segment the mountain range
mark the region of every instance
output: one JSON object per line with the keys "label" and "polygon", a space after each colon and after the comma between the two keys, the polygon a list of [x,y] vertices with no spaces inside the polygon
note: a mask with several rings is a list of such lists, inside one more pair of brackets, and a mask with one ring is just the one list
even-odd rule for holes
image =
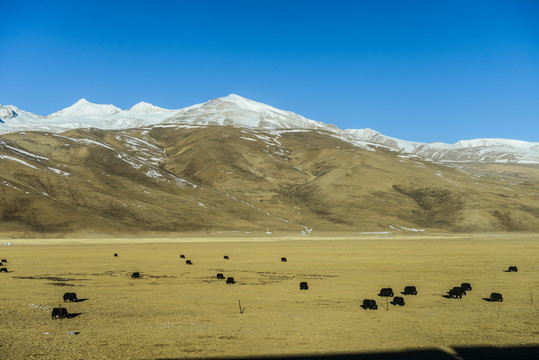
{"label": "mountain range", "polygon": [[453,144],[448,144],[439,142],[429,143],[412,142],[383,135],[371,129],[352,129],[342,130],[335,126],[308,119],[289,111],[285,111],[232,94],[227,96],[177,110],[164,109],[142,101],[125,111],[113,105],[94,104],[82,99],[69,107],[46,116],[41,116],[22,110],[12,105],[0,106],[0,133],[37,130],[53,132],[59,132],[80,128],[95,128],[108,130],[133,128],[158,124],[209,125],[234,126],[268,130],[277,129],[297,129],[324,130],[358,145],[367,146],[371,144],[382,145],[399,152],[416,155],[428,160],[446,162],[516,163],[525,164],[539,164],[539,142],[529,142],[506,139],[485,139],[463,140]]}
{"label": "mountain range", "polygon": [[372,234],[447,232],[539,231],[539,143],[505,139],[481,139],[461,141],[454,144],[412,142],[389,137],[370,129],[342,129],[235,95],[230,95],[181,109],[169,110],[142,102],[125,111],[111,105],[94,104],[82,99],[69,107],[46,116],[37,115],[10,105],[0,106],[0,235],[8,237],[63,236],[152,236],[193,232],[223,233],[302,234],[341,232]]}

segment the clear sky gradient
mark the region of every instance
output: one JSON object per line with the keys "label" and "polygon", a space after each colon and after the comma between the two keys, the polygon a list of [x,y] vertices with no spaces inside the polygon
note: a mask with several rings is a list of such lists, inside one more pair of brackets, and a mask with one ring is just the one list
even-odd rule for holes
{"label": "clear sky gradient", "polygon": [[372,128],[384,134],[407,140],[427,142],[440,141],[452,143],[462,139],[499,137],[539,142],[539,0],[482,1],[291,1],[44,1],[0,0],[0,104],[14,104],[22,109],[43,115],[65,108],[81,98],[97,103],[113,104],[125,110],[141,100],[173,110],[233,93],[342,128]]}

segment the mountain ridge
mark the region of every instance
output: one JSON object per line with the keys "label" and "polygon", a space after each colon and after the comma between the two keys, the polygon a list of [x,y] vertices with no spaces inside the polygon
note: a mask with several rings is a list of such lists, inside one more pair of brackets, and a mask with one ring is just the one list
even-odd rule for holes
{"label": "mountain ridge", "polygon": [[271,130],[294,129],[304,129],[326,131],[359,146],[368,147],[372,144],[385,146],[397,152],[414,155],[428,160],[452,163],[472,162],[487,163],[508,163],[539,164],[539,143],[508,139],[492,139],[484,138],[469,140],[461,140],[453,144],[437,142],[429,143],[414,142],[386,136],[372,129],[341,129],[334,125],[311,120],[293,112],[278,109],[266,104],[247,99],[235,94],[231,94],[225,97],[218,98],[176,110],[164,109],[145,102],[140,102],[127,110],[123,110],[112,105],[94,104],[82,98],[69,107],[46,116],[42,116],[21,110],[12,105],[0,106],[0,133],[35,130],[40,131],[60,132],[80,128],[97,128],[106,130],[125,129],[163,124],[171,124],[205,126],[233,126]]}

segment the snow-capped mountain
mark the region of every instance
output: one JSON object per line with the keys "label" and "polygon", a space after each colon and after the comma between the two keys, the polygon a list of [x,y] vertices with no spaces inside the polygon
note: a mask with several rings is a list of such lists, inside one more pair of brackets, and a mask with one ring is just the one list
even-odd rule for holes
{"label": "snow-capped mountain", "polygon": [[127,111],[140,114],[158,114],[166,112],[172,112],[175,110],[169,110],[159,107],[153,105],[149,103],[144,102],[140,102],[135,105],[129,109]]}
{"label": "snow-capped mountain", "polygon": [[109,130],[114,129],[123,129],[139,127],[160,123],[178,111],[164,109],[145,102],[140,102],[127,110],[123,110],[111,104],[94,104],[85,99],[81,99],[69,107],[53,113],[45,117],[22,111],[11,105],[0,107],[0,119],[4,122],[0,124],[0,133],[33,130],[54,132],[56,133],[72,129],[83,128],[96,128]]}
{"label": "snow-capped mountain", "polygon": [[[16,125],[26,123],[31,123],[40,121],[46,117],[37,115],[30,112],[24,111],[13,105],[8,105],[2,106],[0,103],[0,125],[5,124]],[[10,131],[2,131],[4,127],[0,127],[0,133]],[[18,131],[17,129],[13,131]],[[2,126],[8,126],[4,125]]]}
{"label": "snow-capped mountain", "polygon": [[96,104],[89,102],[84,98],[79,100],[74,104],[67,108],[61,110],[57,112],[53,113],[48,116],[49,119],[54,118],[61,118],[59,117],[68,118],[93,117],[100,117],[104,116],[111,115],[121,112],[122,110],[113,105],[106,105]]}
{"label": "snow-capped mountain", "polygon": [[113,105],[95,104],[82,99],[71,106],[45,117],[21,110],[12,105],[0,106],[0,133],[20,131],[37,130],[58,132],[79,128],[124,129],[162,124],[170,124],[204,126],[230,126],[269,130],[305,129],[319,131],[323,131],[357,145],[372,149],[376,146],[382,146],[402,153],[409,154],[433,161],[444,162],[522,163],[539,164],[539,143],[505,139],[485,139],[463,140],[454,144],[413,142],[387,136],[370,129],[353,129],[343,130],[333,125],[308,119],[293,112],[281,110],[268,105],[233,94],[177,110],[164,109],[142,101],[125,111]]}
{"label": "snow-capped mountain", "polygon": [[172,117],[167,119],[167,123],[172,123],[202,125],[219,125],[224,126],[228,125],[271,130],[280,129],[311,129],[316,130],[339,131],[337,127],[305,118],[293,112],[281,110],[265,104],[250,100],[234,94],[228,96],[211,100],[202,104],[194,105],[180,110]]}
{"label": "snow-capped mountain", "polygon": [[507,139],[484,139],[462,140],[454,144],[448,144],[439,142],[429,143],[413,142],[399,139],[383,135],[371,129],[358,129],[356,130],[345,130],[353,137],[374,143],[383,145],[400,152],[415,155],[428,160],[452,163],[467,162],[490,163],[508,163],[539,164],[539,143]]}

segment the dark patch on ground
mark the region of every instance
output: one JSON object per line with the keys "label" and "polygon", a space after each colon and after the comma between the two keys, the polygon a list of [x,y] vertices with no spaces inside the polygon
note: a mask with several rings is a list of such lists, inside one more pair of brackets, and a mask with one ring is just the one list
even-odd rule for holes
{"label": "dark patch on ground", "polygon": [[90,279],[81,279],[67,278],[52,276],[15,276],[12,278],[23,279],[29,279],[42,280],[46,280],[58,282],[77,281],[85,281]]}
{"label": "dark patch on ground", "polygon": [[53,283],[48,283],[45,285],[61,286],[80,286],[78,285],[73,284],[58,282],[51,282]]}
{"label": "dark patch on ground", "polygon": [[496,218],[498,223],[508,230],[519,230],[521,227],[519,223],[519,222],[512,218],[510,213],[508,212],[501,212],[497,210],[494,210],[489,213],[495,218]]}
{"label": "dark patch on ground", "polygon": [[402,194],[412,199],[417,204],[418,208],[411,211],[418,225],[426,227],[452,228],[457,224],[460,219],[459,215],[459,211],[463,208],[464,204],[459,195],[449,190],[440,188],[422,188],[411,185],[393,185],[393,189]]}

